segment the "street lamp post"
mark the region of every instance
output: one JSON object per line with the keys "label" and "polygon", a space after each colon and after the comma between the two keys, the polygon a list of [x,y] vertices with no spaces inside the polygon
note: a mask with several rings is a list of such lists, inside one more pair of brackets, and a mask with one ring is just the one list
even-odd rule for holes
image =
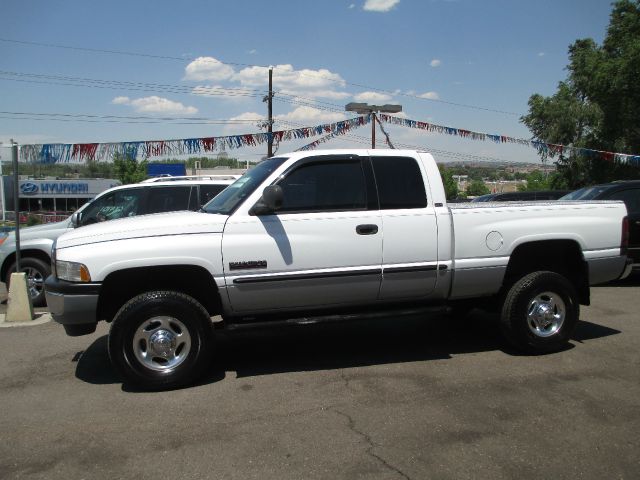
{"label": "street lamp post", "polygon": [[390,113],[398,113],[402,111],[402,106],[400,105],[389,104],[381,105],[370,105],[366,103],[361,103],[351,102],[345,106],[345,111],[351,111],[361,115],[370,114],[372,115],[372,149],[375,149],[375,124],[377,120],[376,114],[377,112]]}

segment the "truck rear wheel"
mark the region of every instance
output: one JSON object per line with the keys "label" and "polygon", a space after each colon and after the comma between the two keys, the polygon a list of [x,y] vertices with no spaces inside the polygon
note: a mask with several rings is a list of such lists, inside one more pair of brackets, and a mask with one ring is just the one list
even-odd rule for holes
{"label": "truck rear wheel", "polygon": [[528,274],[516,282],[509,290],[505,298],[501,313],[501,328],[506,339],[517,348],[528,353],[548,353],[560,350],[566,345],[575,329],[579,316],[579,306],[578,297],[574,287],[565,277],[554,272],[544,271],[539,271]]}
{"label": "truck rear wheel", "polygon": [[115,316],[110,332],[108,342],[109,355],[113,364],[128,381],[141,387],[154,390],[175,388],[194,382],[209,364],[213,340],[213,330],[210,318],[206,310],[193,298],[183,293],[172,291],[153,291],[138,295],[124,305]]}

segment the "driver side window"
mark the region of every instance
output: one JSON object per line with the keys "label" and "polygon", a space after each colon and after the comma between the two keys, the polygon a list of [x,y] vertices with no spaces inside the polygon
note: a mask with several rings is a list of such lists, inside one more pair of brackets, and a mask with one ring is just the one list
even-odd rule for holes
{"label": "driver side window", "polygon": [[365,179],[360,160],[348,160],[338,161],[311,163],[298,167],[277,183],[283,190],[283,205],[278,211],[283,213],[363,210],[367,208],[367,195]]}
{"label": "driver side window", "polygon": [[81,225],[85,225],[124,217],[133,216],[140,214],[141,199],[143,194],[143,189],[133,189],[129,190],[119,190],[105,195],[95,200],[82,212]]}

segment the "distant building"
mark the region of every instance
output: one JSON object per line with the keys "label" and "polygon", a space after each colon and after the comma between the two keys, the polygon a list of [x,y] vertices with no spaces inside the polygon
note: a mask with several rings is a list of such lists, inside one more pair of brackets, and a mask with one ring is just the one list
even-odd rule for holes
{"label": "distant building", "polygon": [[[76,210],[86,202],[105,190],[121,184],[117,179],[88,179],[76,178],[72,179],[48,178],[30,178],[21,176],[18,181],[19,205],[20,211],[25,212],[56,211],[68,212]],[[4,190],[5,210],[15,210],[14,203],[14,179],[12,175],[2,176]]]}

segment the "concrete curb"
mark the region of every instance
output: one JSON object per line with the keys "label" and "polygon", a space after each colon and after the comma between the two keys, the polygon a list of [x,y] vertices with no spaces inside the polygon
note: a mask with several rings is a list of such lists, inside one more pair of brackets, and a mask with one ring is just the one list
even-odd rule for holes
{"label": "concrete curb", "polygon": [[0,314],[0,328],[9,327],[21,327],[41,325],[50,322],[52,319],[50,312],[44,312],[40,313],[36,313],[34,320],[22,322],[5,322],[5,314]]}

